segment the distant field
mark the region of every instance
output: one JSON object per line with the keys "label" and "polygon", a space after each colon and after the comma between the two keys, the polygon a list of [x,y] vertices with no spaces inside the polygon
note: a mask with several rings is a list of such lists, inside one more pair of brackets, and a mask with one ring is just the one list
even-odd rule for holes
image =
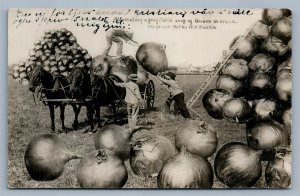
{"label": "distant field", "polygon": [[[9,77],[8,86],[8,186],[18,188],[79,188],[76,179],[76,167],[80,160],[73,160],[66,164],[65,171],[58,179],[48,182],[38,182],[31,179],[26,170],[23,158],[26,146],[30,139],[35,135],[51,132],[50,127],[50,118],[48,108],[41,103],[34,104],[32,95],[29,91],[27,86],[23,86]],[[134,134],[133,139],[141,136],[145,134],[154,135],[164,135],[174,142],[174,134],[183,119],[167,115],[163,115],[162,107],[166,98],[168,97],[168,93],[154,80],[156,87],[155,110],[146,115],[148,119],[155,123],[153,130],[142,130]],[[218,149],[228,142],[236,141],[245,142],[245,126],[231,123],[225,120],[214,120],[208,116],[203,107],[200,98],[194,107],[202,116],[203,120],[209,123],[214,127],[218,134],[219,142]],[[93,141],[94,134],[85,134],[80,131],[74,131],[64,135],[59,135],[63,140],[69,149],[83,155],[94,150]],[[200,86],[205,79],[206,75],[178,75],[177,79],[183,88],[185,93],[186,101],[190,98]],[[140,178],[131,171],[128,161],[126,161],[129,175],[128,180],[124,188],[156,188],[156,178]],[[65,122],[67,127],[71,127],[73,119],[73,113],[69,105],[66,110],[66,118]],[[254,187],[265,187],[264,174]],[[60,129],[59,109],[56,110],[56,128]],[[215,178],[213,188],[226,187]],[[102,109],[104,117],[111,118],[109,110]],[[79,119],[81,123],[85,118],[85,111],[83,108]],[[214,156],[209,159],[213,167]]]}

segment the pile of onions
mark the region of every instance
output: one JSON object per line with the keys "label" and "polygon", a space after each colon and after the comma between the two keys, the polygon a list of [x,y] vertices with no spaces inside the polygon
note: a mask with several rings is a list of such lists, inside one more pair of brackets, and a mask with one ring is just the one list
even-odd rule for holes
{"label": "pile of onions", "polygon": [[267,166],[266,168],[265,175],[266,183],[268,187],[277,188],[290,188],[291,184],[292,166],[292,156],[290,151],[282,149],[283,152],[276,152],[274,160],[269,161]]}
{"label": "pile of onions", "polygon": [[263,22],[265,21],[258,21],[251,30],[250,33],[254,35],[256,39],[262,41],[260,40],[264,40],[267,37],[269,36],[269,27],[268,25]]}
{"label": "pile of onions", "polygon": [[279,100],[286,101],[290,101],[292,96],[292,78],[290,77],[286,77],[288,78],[283,78],[277,81],[275,89],[276,90],[276,94]]}
{"label": "pile of onions", "polygon": [[149,42],[147,43],[143,43],[138,49],[136,53],[136,58],[140,65],[147,71],[154,75],[155,75],[159,72],[163,72],[167,70],[168,66],[167,55],[166,57],[165,49],[165,45],[153,42]]}
{"label": "pile of onions", "polygon": [[222,119],[223,117],[222,107],[225,102],[226,101],[232,98],[232,96],[230,92],[226,90],[222,89],[211,89],[203,96],[202,101],[203,105],[207,112],[210,116],[216,119]]}
{"label": "pile of onions", "polygon": [[252,93],[253,97],[259,98],[262,97],[274,97],[274,84],[275,82],[272,77],[265,73],[261,73],[257,72],[258,73],[254,73],[250,78],[250,79],[249,83],[251,92],[249,93]]}
{"label": "pile of onions", "polygon": [[231,76],[237,79],[243,79],[247,77],[249,72],[249,69],[247,65],[247,61],[246,61],[242,59],[230,59],[226,64],[222,70],[222,74],[226,74]]}
{"label": "pile of onions", "polygon": [[248,102],[245,100],[241,98],[233,98],[226,101],[223,106],[223,112],[224,116],[238,123],[244,123],[249,121],[252,117],[252,109]]}
{"label": "pile of onions", "polygon": [[200,156],[204,158],[210,157],[216,150],[218,143],[217,135],[212,126],[208,124],[203,121],[193,120],[187,120],[182,123],[182,124],[178,129],[176,132],[175,137],[175,144],[177,149],[180,150],[184,145],[190,153]]}
{"label": "pile of onions", "polygon": [[229,187],[241,188],[246,187],[250,187],[254,185],[258,180],[261,176],[262,172],[262,168],[260,158],[260,152],[253,149],[246,145],[242,143],[237,142],[233,142],[224,145],[218,152],[215,158],[214,165],[214,170],[216,175],[219,180]]}
{"label": "pile of onions", "polygon": [[270,72],[273,68],[275,64],[275,58],[267,54],[263,54],[262,53],[258,54],[253,57],[248,65],[250,70],[256,72],[260,72],[265,73]]}
{"label": "pile of onions", "polygon": [[108,150],[100,149],[91,152],[87,156],[83,157],[78,166],[77,171],[77,180],[81,188],[120,188],[124,186],[126,182],[128,177],[128,173],[125,165],[123,161],[117,157],[114,153]]}
{"label": "pile of onions", "polygon": [[213,174],[213,170],[209,162],[205,159],[195,155],[193,155],[187,151],[183,146],[179,154],[175,156],[168,160],[159,173],[157,181],[158,188],[211,188],[213,184],[213,180],[214,176]]}
{"label": "pile of onions", "polygon": [[150,176],[156,176],[163,166],[167,160],[175,155],[176,151],[173,145],[170,140],[165,137],[161,136],[146,136],[138,139],[133,142],[130,154],[130,164],[133,172],[138,175],[147,177]]}
{"label": "pile of onions", "polygon": [[291,15],[291,11],[287,9],[264,9],[262,15],[263,20],[269,25],[272,25],[274,21],[275,21],[285,16],[287,16]]}
{"label": "pile of onions", "polygon": [[267,37],[263,43],[262,42],[261,49],[262,51],[267,53],[273,56],[278,57],[282,56],[287,53],[288,49],[288,48],[283,42],[283,41],[278,38],[273,36],[268,36],[270,37]]}
{"label": "pile of onions", "polygon": [[218,79],[216,83],[216,88],[219,89],[223,89],[228,91],[232,93],[233,96],[238,96],[242,94],[244,90],[243,82],[232,77],[233,76],[227,75],[221,75]]}
{"label": "pile of onions", "polygon": [[255,123],[249,127],[248,128],[247,133],[248,131],[247,138],[248,144],[252,147],[258,150],[272,151],[275,147],[288,144],[288,135],[286,132],[279,123],[277,123],[274,121],[261,121]]}
{"label": "pile of onions", "polygon": [[24,159],[25,159],[25,164],[28,172],[31,177],[35,180],[43,181],[44,180],[53,180],[59,177],[63,173],[65,164],[70,160],[80,158],[80,157],[68,151],[66,147],[59,137],[49,134],[42,134],[32,138],[26,148]]}
{"label": "pile of onions", "polygon": [[256,118],[256,119],[260,120],[264,120],[271,119],[272,117],[272,115],[276,108],[276,102],[271,100],[265,99],[258,99],[260,100],[255,100],[254,103],[253,108],[254,114]]}
{"label": "pile of onions", "polygon": [[133,133],[133,131],[125,129],[119,125],[111,124],[103,127],[97,132],[94,138],[94,141],[95,149],[106,149],[111,151],[119,157],[120,159],[125,160],[129,158],[130,150],[131,146],[130,145],[131,138]]}
{"label": "pile of onions", "polygon": [[272,35],[280,39],[286,43],[290,40],[292,32],[292,23],[290,19],[286,17],[284,17],[279,19],[274,22],[271,28],[271,35]]}
{"label": "pile of onions", "polygon": [[[237,59],[245,59],[247,61],[252,58],[255,53],[257,47],[257,43],[255,37],[253,36],[248,36],[240,42],[238,46],[236,51],[234,52],[233,57]],[[231,43],[230,47],[232,47],[238,39],[238,37]]]}

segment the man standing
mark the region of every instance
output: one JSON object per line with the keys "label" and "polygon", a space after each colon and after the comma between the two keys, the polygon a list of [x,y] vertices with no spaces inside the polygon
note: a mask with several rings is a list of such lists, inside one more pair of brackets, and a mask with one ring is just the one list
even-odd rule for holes
{"label": "man standing", "polygon": [[130,74],[129,77],[130,81],[126,83],[120,83],[114,82],[115,85],[118,86],[126,88],[126,92],[125,101],[127,104],[128,120],[129,128],[131,129],[135,129],[139,128],[137,125],[137,119],[139,112],[139,103],[141,100],[142,99],[139,87],[136,83],[136,82],[138,79],[138,78],[137,74]]}
{"label": "man standing", "polygon": [[109,52],[114,41],[117,45],[117,56],[121,56],[122,55],[123,43],[123,39],[127,43],[134,46],[138,46],[139,45],[138,42],[134,41],[133,38],[133,32],[127,30],[121,29],[109,29],[106,34],[106,38],[107,44],[103,52],[104,55],[108,55]]}
{"label": "man standing", "polygon": [[168,73],[164,74],[164,78],[160,77],[163,75],[160,73],[158,75],[158,79],[162,81],[165,85],[166,84],[170,93],[170,97],[167,99],[166,104],[169,104],[174,100],[176,104],[177,102],[181,115],[185,118],[191,118],[190,114],[185,103],[184,98],[184,94],[182,90],[180,89],[178,84],[176,80],[175,81],[176,75],[177,74],[170,72],[166,72]]}

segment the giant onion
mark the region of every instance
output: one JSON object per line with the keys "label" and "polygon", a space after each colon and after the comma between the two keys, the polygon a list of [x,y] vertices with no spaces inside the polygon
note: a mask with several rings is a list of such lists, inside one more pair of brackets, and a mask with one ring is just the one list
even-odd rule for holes
{"label": "giant onion", "polygon": [[252,117],[252,109],[248,102],[245,100],[241,98],[233,98],[226,101],[223,106],[223,113],[225,117],[239,123],[244,123],[249,121]]}
{"label": "giant onion", "polygon": [[262,17],[265,22],[269,25],[271,25],[277,20],[285,16],[287,16],[291,15],[291,11],[287,9],[280,9],[275,8],[271,9],[264,9],[262,13]]}
{"label": "giant onion", "polygon": [[283,78],[279,80],[277,80],[277,81],[275,89],[276,90],[276,94],[279,100],[286,101],[290,101],[292,96],[292,78],[290,77],[285,77],[287,78]]}
{"label": "giant onion", "polygon": [[258,119],[264,119],[262,120],[271,119],[272,115],[276,108],[276,102],[271,100],[263,99],[258,99],[260,100],[255,100],[254,103],[253,109],[255,117]]}
{"label": "giant onion", "polygon": [[187,151],[183,146],[179,154],[175,156],[168,160],[159,173],[157,181],[158,188],[211,188],[213,184],[213,179],[214,177],[212,168],[209,162],[205,159],[201,157],[192,154]]}
{"label": "giant onion", "polygon": [[165,163],[168,159],[175,155],[175,149],[173,145],[170,140],[165,137],[161,136],[148,136],[137,139],[133,142],[130,155],[130,164],[132,169],[135,174],[142,176],[153,176],[157,175],[160,170]]}
{"label": "giant onion", "polygon": [[270,54],[272,56],[277,58],[284,55],[288,51],[288,47],[284,44],[282,40],[281,40],[276,37],[272,36],[268,36],[264,41],[261,46],[261,50],[266,53]]}
{"label": "giant onion", "polygon": [[216,119],[220,119],[223,118],[222,108],[225,101],[232,98],[232,96],[229,91],[222,89],[212,89],[209,91],[203,96],[202,101],[203,105],[207,112],[210,116]]}
{"label": "giant onion", "polygon": [[262,21],[257,21],[253,28],[251,29],[250,33],[254,35],[256,39],[260,41],[265,39],[268,35],[269,37],[269,28],[267,24],[266,24]]}
{"label": "giant onion", "polygon": [[273,68],[275,64],[275,59],[271,56],[267,54],[263,54],[262,53],[255,55],[251,60],[251,61],[248,65],[250,70],[254,71],[255,72],[264,72],[262,73],[270,72]]}
{"label": "giant onion", "polygon": [[108,150],[104,149],[100,149],[93,151],[86,156],[82,158],[78,166],[77,171],[77,180],[81,188],[120,188],[124,186],[126,182],[128,177],[128,173],[124,162],[120,159],[112,152]]}
{"label": "giant onion", "polygon": [[130,142],[133,132],[133,130],[128,130],[118,125],[112,124],[111,125],[107,125],[101,128],[96,134],[94,138],[94,141],[95,149],[107,149],[113,152],[122,159],[126,160],[127,159],[129,158],[130,151],[131,145],[130,147]]}
{"label": "giant onion", "polygon": [[261,121],[253,124],[247,128],[247,140],[249,145],[254,148],[259,150],[272,151],[275,147],[288,144],[288,135],[284,129],[282,128],[280,124],[272,121]]}
{"label": "giant onion", "polygon": [[288,42],[291,37],[292,31],[292,23],[290,19],[286,17],[284,17],[275,21],[272,26],[271,30],[271,34],[276,37],[280,39],[286,43]]}
{"label": "giant onion", "polygon": [[26,167],[29,174],[34,180],[53,180],[59,177],[63,173],[65,164],[69,161],[73,159],[80,158],[80,157],[68,151],[66,147],[59,137],[49,134],[42,134],[32,138],[26,148],[25,154],[24,158]]}
{"label": "giant onion", "polygon": [[223,89],[228,91],[232,93],[233,96],[239,96],[243,93],[244,89],[243,82],[232,77],[233,76],[227,75],[221,75],[216,82],[216,88],[219,89]]}
{"label": "giant onion", "polygon": [[200,156],[204,158],[210,157],[216,150],[218,142],[217,135],[212,126],[202,121],[194,120],[187,120],[182,123],[176,132],[175,137],[175,144],[177,149],[179,150],[183,147],[181,146],[186,146],[187,150],[193,154]]}
{"label": "giant onion", "polygon": [[[255,37],[250,35],[251,36],[246,36],[243,40],[238,43],[238,46],[233,55],[234,58],[239,59],[244,59],[247,61],[252,58],[255,53],[257,47],[257,43]],[[238,39],[238,37],[234,39],[230,46],[231,47],[233,46]]]}
{"label": "giant onion", "polygon": [[275,188],[289,188],[291,185],[292,165],[292,161],[291,152],[288,151],[283,149],[282,152],[276,152],[274,160],[269,161],[267,166],[266,169],[265,175],[266,183],[268,187]]}
{"label": "giant onion", "polygon": [[230,59],[226,64],[222,70],[222,74],[225,74],[230,75],[235,78],[238,79],[242,79],[247,77],[248,75],[249,69],[245,60],[241,59]]}
{"label": "giant onion", "polygon": [[260,152],[253,149],[246,145],[242,143],[237,142],[233,142],[224,145],[218,152],[215,158],[214,165],[214,170],[216,175],[219,180],[229,187],[234,187],[238,188],[249,187],[253,186],[258,180],[261,176],[262,172],[262,168],[260,160]]}

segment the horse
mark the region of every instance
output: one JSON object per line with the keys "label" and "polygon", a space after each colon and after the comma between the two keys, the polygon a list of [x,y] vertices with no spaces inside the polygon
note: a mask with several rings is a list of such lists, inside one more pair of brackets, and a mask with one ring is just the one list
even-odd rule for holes
{"label": "horse", "polygon": [[96,116],[98,127],[99,128],[102,126],[100,120],[100,107],[102,106],[106,106],[111,105],[114,115],[114,123],[118,122],[117,121],[117,112],[115,102],[116,101],[118,100],[124,103],[125,94],[125,90],[124,88],[115,86],[114,81],[117,82],[122,82],[122,80],[118,77],[114,75],[107,75],[103,76],[100,77],[96,76],[95,76],[92,82],[92,97],[95,113],[96,111]]}
{"label": "horse", "polygon": [[93,104],[92,100],[86,100],[90,95],[91,97],[91,77],[89,71],[86,67],[74,67],[71,72],[69,77],[70,83],[70,89],[71,97],[74,99],[78,99],[82,101],[82,103],[75,104],[71,104],[73,108],[75,115],[75,119],[73,125],[73,129],[78,129],[78,116],[83,105],[86,106],[87,110],[87,114],[88,120],[92,130],[94,129],[93,122]]}
{"label": "horse", "polygon": [[[40,92],[45,95],[46,99],[64,99],[68,97],[69,95],[69,83],[67,79],[63,76],[56,76],[45,70],[44,70],[42,66],[38,66],[33,69],[33,70],[31,74],[30,82],[29,83],[29,89],[30,91],[35,92],[36,88],[41,85]],[[54,112],[55,107],[59,106],[60,108],[60,116],[61,122],[62,132],[66,132],[66,128],[64,124],[65,115],[64,114],[66,104],[62,102],[56,101],[58,102],[49,101],[48,104],[49,109],[50,113],[51,123],[51,129],[54,133],[55,129],[55,110]]]}

